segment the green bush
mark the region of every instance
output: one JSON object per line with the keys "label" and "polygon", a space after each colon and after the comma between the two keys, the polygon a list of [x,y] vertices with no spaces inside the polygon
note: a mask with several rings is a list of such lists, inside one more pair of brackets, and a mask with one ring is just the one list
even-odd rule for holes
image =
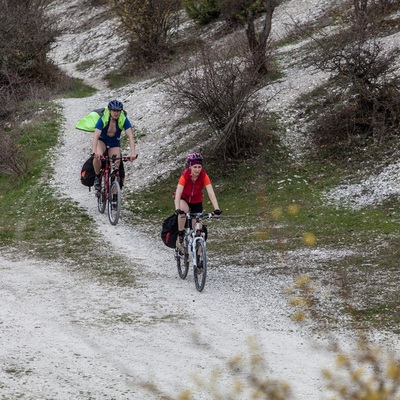
{"label": "green bush", "polygon": [[183,6],[189,17],[201,25],[206,25],[219,17],[221,11],[220,4],[220,0],[183,0]]}
{"label": "green bush", "polygon": [[257,1],[251,0],[220,0],[221,16],[227,23],[233,26],[241,25],[245,23],[247,19],[247,16],[249,11],[253,14],[258,16],[265,12],[267,8],[267,2],[258,0]]}

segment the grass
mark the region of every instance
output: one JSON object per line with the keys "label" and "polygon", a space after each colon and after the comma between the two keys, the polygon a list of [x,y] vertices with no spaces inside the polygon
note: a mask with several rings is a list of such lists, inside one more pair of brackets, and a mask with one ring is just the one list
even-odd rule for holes
{"label": "grass", "polygon": [[[322,160],[305,160],[301,165],[282,162],[284,156],[277,151],[271,151],[253,160],[247,160],[237,164],[220,166],[217,160],[206,160],[205,168],[211,177],[224,217],[221,221],[210,221],[208,246],[214,265],[216,260],[220,267],[232,265],[242,268],[262,268],[267,277],[272,271],[293,277],[300,273],[307,273],[318,282],[321,293],[328,284],[331,295],[337,299],[329,303],[324,299],[320,300],[324,315],[320,315],[319,322],[329,320],[330,328],[340,327],[336,321],[338,310],[351,319],[353,327],[368,326],[390,329],[397,333],[400,314],[400,305],[396,297],[399,280],[398,274],[399,242],[397,237],[400,218],[399,203],[397,199],[392,199],[384,204],[358,210],[332,206],[322,201],[324,191],[335,186],[347,176],[354,176],[354,171],[332,162],[327,163]],[[173,193],[183,165],[164,179],[134,195],[129,202],[129,207],[137,222],[144,221],[153,226],[154,234],[160,229],[162,220],[173,212]],[[310,255],[314,250],[324,254],[321,259],[310,257],[301,258],[301,254]],[[279,269],[274,268],[282,259],[286,259],[285,268]],[[210,204],[205,202],[205,210],[211,211]]]}
{"label": "grass", "polygon": [[71,82],[70,88],[66,90],[64,90],[63,95],[64,97],[77,98],[82,98],[90,96],[94,94],[97,90],[90,86],[84,83],[82,79],[76,78],[70,78]]}
{"label": "grass", "polygon": [[[320,306],[324,313],[320,321],[330,320],[330,327],[334,326],[338,310],[350,318],[355,327],[365,325],[396,331],[400,316],[399,303],[397,298],[399,245],[397,234],[400,217],[398,200],[394,198],[381,205],[356,211],[343,207],[330,206],[321,200],[323,191],[338,184],[346,176],[354,176],[354,171],[334,164],[316,160],[305,160],[300,164],[288,163],[281,149],[273,147],[256,158],[237,163],[221,163],[210,155],[205,166],[212,179],[224,217],[219,221],[210,221],[208,247],[217,265],[224,266],[235,265],[242,268],[262,267],[262,274],[278,273],[290,277],[307,272],[322,289],[328,285],[335,301],[320,300]],[[15,249],[17,254],[55,261],[63,260],[73,270],[86,273],[102,282],[130,285],[135,283],[131,264],[117,254],[112,253],[118,267],[108,266],[104,260],[113,250],[105,246],[87,213],[70,199],[60,197],[49,184],[53,171],[50,153],[57,143],[61,124],[61,110],[51,103],[33,103],[28,106],[45,111],[39,120],[32,119],[20,138],[19,145],[29,157],[29,168],[25,177],[0,176],[1,199],[0,206],[0,246]],[[126,193],[125,203],[131,212],[132,223],[151,229],[157,237],[163,219],[173,212],[173,193],[182,168],[177,168],[170,176],[134,194]],[[300,255],[309,254],[313,249],[328,254],[320,260],[306,261]],[[286,260],[284,268],[276,268],[282,259]],[[207,198],[204,209],[211,211]],[[101,253],[92,249],[102,247]],[[343,255],[334,256],[336,251]]]}
{"label": "grass", "polygon": [[107,74],[106,74],[105,78],[107,82],[110,89],[113,89],[122,87],[132,82],[132,78],[127,75],[128,74],[123,74],[118,71],[113,71]]}
{"label": "grass", "polygon": [[[378,206],[368,207],[358,211],[343,207],[334,207],[321,200],[324,191],[337,185],[344,179],[357,177],[364,166],[357,160],[349,166],[316,158],[303,159],[301,163],[290,163],[284,150],[271,139],[261,155],[238,162],[221,162],[214,154],[207,154],[205,167],[212,179],[223,214],[223,219],[209,222],[208,248],[217,265],[247,268],[251,274],[253,267],[260,267],[267,280],[270,273],[286,275],[290,279],[301,273],[307,273],[317,282],[322,292],[327,286],[334,301],[319,298],[319,305],[324,313],[319,320],[330,320],[330,327],[335,326],[338,312],[350,317],[356,326],[366,325],[398,331],[400,308],[397,297],[399,248],[398,229],[400,219],[399,202],[395,197]],[[105,246],[86,212],[68,198],[61,198],[48,183],[53,172],[50,154],[58,140],[62,118],[60,109],[50,103],[30,103],[23,106],[42,111],[40,119],[33,119],[25,128],[19,144],[29,158],[29,167],[26,176],[18,178],[0,175],[1,200],[0,205],[0,247],[9,246],[24,256],[29,255],[55,261],[63,260],[78,271],[84,270],[104,282],[114,282],[120,285],[134,285],[135,279],[128,261],[113,253],[119,267],[108,266],[104,260],[113,250]],[[183,165],[163,179],[139,192],[124,195],[124,204],[131,212],[132,223],[153,231],[157,238],[162,220],[173,212],[173,193]],[[75,84],[65,95],[79,97],[92,93],[92,89],[76,79]],[[261,131],[269,131],[272,121],[265,120]],[[318,113],[316,108],[305,110],[308,115]],[[322,254],[321,259],[312,255],[313,250]],[[205,210],[211,211],[210,203],[205,201]],[[317,97],[321,93],[317,90],[309,95]],[[304,98],[304,104],[316,104]],[[103,248],[103,252],[93,251],[97,247]],[[279,133],[279,125],[273,128]]]}
{"label": "grass", "polygon": [[[41,259],[61,262],[77,272],[92,276],[101,282],[113,283],[121,285],[130,285],[135,283],[135,278],[132,274],[132,266],[124,259],[107,246],[95,229],[91,217],[70,199],[61,197],[50,185],[49,181],[53,174],[51,151],[58,142],[62,117],[60,108],[51,103],[42,102],[29,104],[30,108],[43,110],[40,120],[33,119],[24,128],[24,132],[19,139],[19,145],[22,152],[27,156],[29,163],[25,176],[19,177],[0,175],[0,191],[1,195],[0,210],[0,247],[14,249],[15,253],[23,257],[37,257]],[[107,261],[112,253],[115,265]],[[102,247],[103,251],[94,250]]]}
{"label": "grass", "polygon": [[76,70],[80,72],[84,72],[88,70],[93,67],[96,63],[96,61],[94,60],[88,60],[81,62],[77,64],[76,69]]}

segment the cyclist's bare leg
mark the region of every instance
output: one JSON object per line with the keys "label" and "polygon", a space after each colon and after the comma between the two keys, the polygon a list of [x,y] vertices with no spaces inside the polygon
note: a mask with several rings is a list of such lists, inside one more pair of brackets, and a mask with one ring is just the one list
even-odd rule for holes
{"label": "cyclist's bare leg", "polygon": [[116,159],[115,164],[116,168],[119,168],[121,154],[121,150],[120,147],[111,147],[109,148],[108,149],[108,155],[110,158],[114,155],[118,156],[117,157],[117,161]]}
{"label": "cyclist's bare leg", "polygon": [[[106,146],[105,143],[100,140],[98,140],[96,151],[96,154],[101,155],[103,155],[106,150]],[[101,162],[100,158],[96,157],[94,157],[93,160],[93,165],[95,172],[96,175],[99,175],[100,173],[101,166]]]}
{"label": "cyclist's bare leg", "polygon": [[[178,215],[178,229],[179,231],[183,231],[185,227],[186,217],[184,214],[180,214],[182,215]],[[189,211],[189,207],[186,201],[182,199],[181,198],[179,208],[186,213],[190,212]]]}

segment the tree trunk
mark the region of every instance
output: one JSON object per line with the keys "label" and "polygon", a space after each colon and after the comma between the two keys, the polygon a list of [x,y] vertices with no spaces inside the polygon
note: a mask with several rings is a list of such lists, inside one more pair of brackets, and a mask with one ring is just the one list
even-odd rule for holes
{"label": "tree trunk", "polygon": [[[257,32],[255,26],[255,20],[257,16],[257,11],[249,9],[247,13],[247,24],[246,33],[250,50],[252,54],[254,70],[260,75],[264,75],[268,72],[266,55],[268,39],[272,28],[272,17],[276,4],[276,0],[266,0],[266,9],[264,21],[261,32]],[[265,2],[261,2],[260,6],[265,5]]]}

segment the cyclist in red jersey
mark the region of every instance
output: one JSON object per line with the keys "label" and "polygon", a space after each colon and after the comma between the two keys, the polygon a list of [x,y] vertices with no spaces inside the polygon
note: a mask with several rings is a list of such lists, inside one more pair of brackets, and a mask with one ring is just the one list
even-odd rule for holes
{"label": "cyclist in red jersey", "polygon": [[203,188],[205,187],[209,198],[214,208],[214,214],[219,215],[223,212],[219,208],[218,202],[210,179],[203,167],[203,156],[199,153],[192,153],[187,157],[188,167],[183,172],[178,182],[175,194],[175,212],[178,216],[179,241],[179,245],[183,246],[184,229],[186,218],[184,214],[189,212],[196,213],[201,213],[203,210]]}

